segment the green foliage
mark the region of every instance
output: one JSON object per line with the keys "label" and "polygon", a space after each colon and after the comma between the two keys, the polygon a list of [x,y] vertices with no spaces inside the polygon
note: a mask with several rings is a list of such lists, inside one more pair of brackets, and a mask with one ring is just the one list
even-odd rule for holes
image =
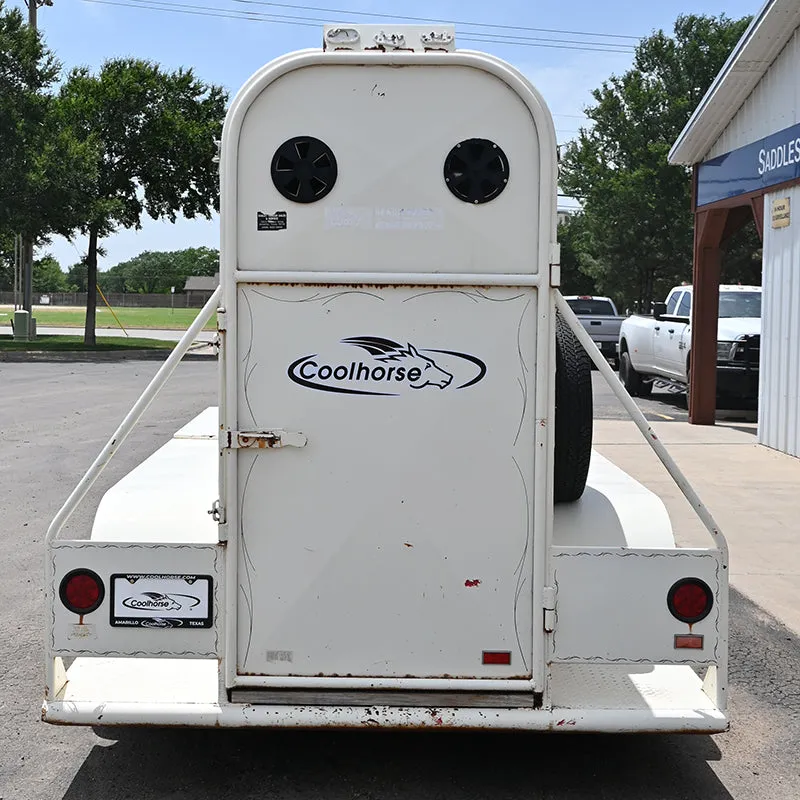
{"label": "green foliage", "polygon": [[559,225],[557,233],[561,251],[561,292],[566,295],[593,295],[597,293],[594,279],[582,266],[590,263],[585,251],[585,224],[583,214],[574,213]]}
{"label": "green foliage", "polygon": [[5,233],[0,230],[0,291],[13,291],[14,265],[14,237],[9,233]]}
{"label": "green foliage", "polygon": [[58,78],[60,65],[51,52],[45,47],[39,34],[28,27],[18,9],[6,10],[4,3],[0,0],[0,144],[0,232],[23,234],[27,237],[40,239],[51,233],[69,233],[81,220],[81,204],[94,175],[95,140],[91,137],[79,142],[62,123],[55,97],[46,93]]}
{"label": "green foliage", "polygon": [[584,211],[577,257],[582,270],[594,280],[599,292],[619,299],[621,306],[637,304],[646,308],[653,299],[661,299],[672,285],[691,278],[693,223],[690,207],[691,178],[687,169],[667,164],[668,152],[748,24],[750,19],[732,20],[723,15],[718,17],[688,15],[677,18],[672,37],[660,31],[643,40],[636,49],[633,67],[621,76],[612,76],[592,93],[596,103],[585,110],[594,124],[591,129],[582,129],[577,140],[567,147],[560,176],[561,190],[582,200]]}
{"label": "green foliage", "polygon": [[46,254],[42,258],[34,260],[32,278],[34,294],[35,293],[69,292],[69,284],[67,276],[61,269],[59,262],[50,254]]}
{"label": "green foliage", "polygon": [[85,197],[86,212],[80,230],[88,235],[86,342],[94,339],[96,297],[93,290],[97,277],[97,242],[118,228],[141,228],[142,214],[175,221],[179,213],[188,218],[199,216],[209,217],[218,206],[217,172],[214,158],[224,116],[227,97],[223,88],[199,81],[190,70],[164,71],[159,65],[136,59],[119,59],[106,62],[96,76],[84,68],[73,70],[60,92],[59,105],[63,118],[80,142],[98,142],[94,183]]}
{"label": "green foliage", "polygon": [[71,266],[67,272],[67,280],[69,291],[82,293],[86,292],[87,282],[87,266],[85,260],[83,260]]}
{"label": "green foliage", "polygon": [[154,293],[170,292],[172,286],[176,292],[182,292],[188,276],[212,276],[219,271],[219,254],[216,249],[201,247],[169,252],[154,252],[146,251],[126,262],[122,262],[109,270],[100,274],[100,284],[103,291]]}

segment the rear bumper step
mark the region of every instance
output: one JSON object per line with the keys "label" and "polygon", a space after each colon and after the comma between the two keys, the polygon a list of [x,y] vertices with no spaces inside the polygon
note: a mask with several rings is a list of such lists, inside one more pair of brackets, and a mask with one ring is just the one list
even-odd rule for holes
{"label": "rear bumper step", "polygon": [[[573,732],[721,732],[728,728],[728,720],[703,691],[701,679],[688,666],[552,665],[551,695],[552,709],[534,708],[532,693],[525,707],[500,707],[504,692],[483,695],[495,706],[466,707],[462,696],[457,707],[443,704],[445,692],[426,698],[430,705],[409,704],[404,706],[388,704],[388,693],[370,692],[372,700],[379,693],[384,702],[358,706],[351,701],[340,705],[219,702],[219,669],[216,660],[108,658],[77,658],[66,673],[66,682],[55,699],[46,701],[42,714],[44,721],[56,724],[127,726],[240,727],[336,728],[343,727],[506,729]],[[261,690],[257,699],[270,699]]]}

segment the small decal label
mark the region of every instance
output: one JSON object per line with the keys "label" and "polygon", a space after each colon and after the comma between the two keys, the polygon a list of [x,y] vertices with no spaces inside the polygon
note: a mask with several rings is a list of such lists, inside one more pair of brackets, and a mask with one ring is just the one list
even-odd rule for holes
{"label": "small decal label", "polygon": [[444,226],[444,215],[442,209],[432,208],[375,208],[375,229],[383,231],[413,231],[442,230]]}
{"label": "small decal label", "polygon": [[355,229],[369,231],[419,231],[440,230],[444,228],[444,209],[423,207],[415,208],[376,208],[356,206],[340,206],[325,208],[324,229]]}
{"label": "small decal label", "polygon": [[[348,346],[331,348],[328,355],[313,354],[302,356],[288,366],[288,376],[294,383],[312,389],[343,394],[383,396],[395,396],[423,389],[451,390],[464,389],[481,381],[486,373],[486,364],[478,357],[460,352],[442,349],[418,348],[411,343],[402,344],[396,341],[376,336],[358,336],[344,339],[338,344]],[[352,357],[352,347],[358,348],[360,356]]]}
{"label": "small decal label", "polygon": [[110,623],[112,627],[166,628],[207,628],[212,626],[212,576],[205,575],[113,574],[111,578],[111,618]]}
{"label": "small decal label", "polygon": [[266,214],[261,212],[257,212],[257,231],[278,231],[287,229],[287,211],[278,211],[273,214]]}
{"label": "small decal label", "polygon": [[293,651],[281,650],[266,651],[266,661],[273,663],[277,662],[292,663],[293,661]]}
{"label": "small decal label", "polygon": [[73,624],[69,627],[68,632],[67,639],[71,641],[78,640],[97,639],[97,635],[96,624]]}
{"label": "small decal label", "polygon": [[324,226],[326,230],[347,228],[352,229],[371,230],[373,223],[373,210],[369,207],[349,207],[339,206],[337,207],[326,207],[325,211]]}

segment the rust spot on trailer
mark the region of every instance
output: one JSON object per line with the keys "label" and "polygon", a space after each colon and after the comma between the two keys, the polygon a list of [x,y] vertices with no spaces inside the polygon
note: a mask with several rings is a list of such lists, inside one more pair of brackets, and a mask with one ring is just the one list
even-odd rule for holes
{"label": "rust spot on trailer", "polygon": [[404,542],[404,546],[408,548],[413,548],[414,546],[413,544],[408,542]]}
{"label": "rust spot on trailer", "polygon": [[467,580],[466,580],[464,586],[470,588],[480,586],[482,580],[478,579],[469,579]]}

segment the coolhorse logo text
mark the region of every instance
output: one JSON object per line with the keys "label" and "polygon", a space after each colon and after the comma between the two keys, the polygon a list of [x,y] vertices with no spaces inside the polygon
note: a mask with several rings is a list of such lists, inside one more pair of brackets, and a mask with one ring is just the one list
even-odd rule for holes
{"label": "coolhorse logo text", "polygon": [[147,591],[138,595],[129,597],[122,600],[122,605],[130,609],[146,611],[158,610],[163,611],[176,611],[185,607],[192,608],[200,603],[199,598],[187,595],[171,595]]}
{"label": "coolhorse logo text", "polygon": [[410,343],[404,345],[389,339],[373,336],[358,336],[341,340],[340,344],[358,348],[369,354],[358,358],[347,358],[347,352],[338,347],[339,355],[323,356],[319,354],[310,354],[297,359],[288,367],[288,376],[292,381],[307,388],[344,394],[397,396],[411,390],[434,388],[440,390],[465,388],[480,382],[486,373],[486,364],[475,356],[460,352],[416,347]]}

